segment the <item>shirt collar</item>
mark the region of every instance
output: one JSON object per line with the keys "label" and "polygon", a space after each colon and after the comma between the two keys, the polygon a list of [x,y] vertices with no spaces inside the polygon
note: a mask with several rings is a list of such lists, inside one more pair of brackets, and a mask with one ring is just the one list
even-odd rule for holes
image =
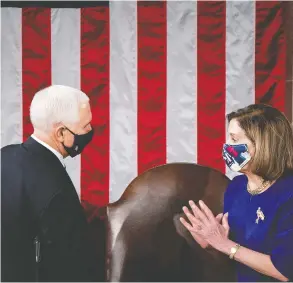
{"label": "shirt collar", "polygon": [[57,157],[60,161],[63,166],[64,168],[65,166],[64,158],[61,153],[56,150],[46,143],[39,139],[34,135],[32,133],[31,137],[39,143],[48,149],[57,156]]}

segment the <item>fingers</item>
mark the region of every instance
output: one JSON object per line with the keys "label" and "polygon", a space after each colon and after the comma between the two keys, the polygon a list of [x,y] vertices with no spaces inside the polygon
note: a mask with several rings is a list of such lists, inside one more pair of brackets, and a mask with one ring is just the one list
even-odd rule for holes
{"label": "fingers", "polygon": [[220,223],[221,223],[221,221],[223,217],[223,213],[221,213],[217,215],[216,218],[217,222]]}
{"label": "fingers", "polygon": [[202,222],[207,223],[209,222],[207,216],[197,207],[193,201],[189,201],[189,203],[195,216]]}
{"label": "fingers", "polygon": [[207,217],[210,221],[214,221],[215,219],[215,218],[212,212],[205,203],[201,200],[200,199],[199,204],[200,206],[203,211]]}
{"label": "fingers", "polygon": [[199,219],[198,220],[195,216],[194,217],[186,206],[184,206],[183,209],[184,212],[187,217],[193,226],[194,225],[200,225],[200,223],[201,223]]}
{"label": "fingers", "polygon": [[229,230],[228,217],[228,213],[229,212],[225,213],[223,217],[222,222],[223,227],[227,230]]}
{"label": "fingers", "polygon": [[189,204],[193,212],[195,218],[200,219],[199,215],[197,215],[201,212],[198,208],[193,201],[189,201]]}
{"label": "fingers", "polygon": [[182,224],[191,232],[195,231],[194,230],[192,226],[182,217],[179,218],[181,219],[179,219]]}
{"label": "fingers", "polygon": [[199,202],[200,209],[195,205],[193,201],[189,201],[190,206],[191,206],[193,211],[195,215],[199,215],[198,216],[202,222],[206,223],[206,224],[210,222],[216,222],[216,220],[212,212],[205,203],[201,200]]}
{"label": "fingers", "polygon": [[209,223],[213,223],[218,222],[216,223],[221,223],[221,219],[223,218],[223,214],[222,213],[216,216],[215,218],[212,212],[204,202],[200,200],[199,203],[201,210],[193,201],[189,201],[190,206],[192,210],[193,214],[191,213],[187,207],[183,207],[183,210],[189,220],[194,227],[194,224],[200,226],[201,223],[205,223],[206,225]]}
{"label": "fingers", "polygon": [[[203,248],[206,248],[208,245],[208,243],[204,240],[202,238],[195,230],[193,226],[192,226],[182,217],[179,218],[180,221],[186,228],[190,233],[195,241]],[[186,239],[189,243],[189,239],[187,238]]]}

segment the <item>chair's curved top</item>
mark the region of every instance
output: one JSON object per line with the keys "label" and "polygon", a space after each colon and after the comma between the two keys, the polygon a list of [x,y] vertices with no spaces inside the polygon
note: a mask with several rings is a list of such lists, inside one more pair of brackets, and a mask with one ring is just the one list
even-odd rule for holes
{"label": "chair's curved top", "polygon": [[[136,177],[129,185],[119,200],[109,205],[108,210],[109,231],[108,236],[108,280],[114,281],[203,281],[203,261],[186,241],[189,236],[178,222],[178,215],[182,213],[182,207],[188,204],[189,199],[196,201],[203,199],[216,215],[222,211],[224,191],[230,180],[223,174],[210,168],[191,163],[172,163],[153,168]],[[196,264],[202,268],[195,269]],[[192,259],[193,263],[185,262]]]}

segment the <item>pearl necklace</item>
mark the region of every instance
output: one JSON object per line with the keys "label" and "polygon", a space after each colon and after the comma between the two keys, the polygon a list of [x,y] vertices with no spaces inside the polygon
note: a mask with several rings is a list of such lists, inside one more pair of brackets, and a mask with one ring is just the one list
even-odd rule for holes
{"label": "pearl necklace", "polygon": [[263,184],[255,189],[252,189],[250,188],[248,182],[247,185],[247,189],[248,193],[249,193],[254,196],[255,195],[259,194],[269,185],[270,185],[271,182],[269,181],[264,181],[263,179],[262,183]]}

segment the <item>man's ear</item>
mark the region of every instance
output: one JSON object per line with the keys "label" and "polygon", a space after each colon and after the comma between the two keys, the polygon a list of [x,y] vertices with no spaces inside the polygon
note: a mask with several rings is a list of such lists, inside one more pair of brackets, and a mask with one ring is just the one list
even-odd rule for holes
{"label": "man's ear", "polygon": [[56,126],[54,132],[54,134],[56,138],[59,142],[64,142],[64,138],[65,130],[66,130],[64,126],[60,125],[58,126]]}

